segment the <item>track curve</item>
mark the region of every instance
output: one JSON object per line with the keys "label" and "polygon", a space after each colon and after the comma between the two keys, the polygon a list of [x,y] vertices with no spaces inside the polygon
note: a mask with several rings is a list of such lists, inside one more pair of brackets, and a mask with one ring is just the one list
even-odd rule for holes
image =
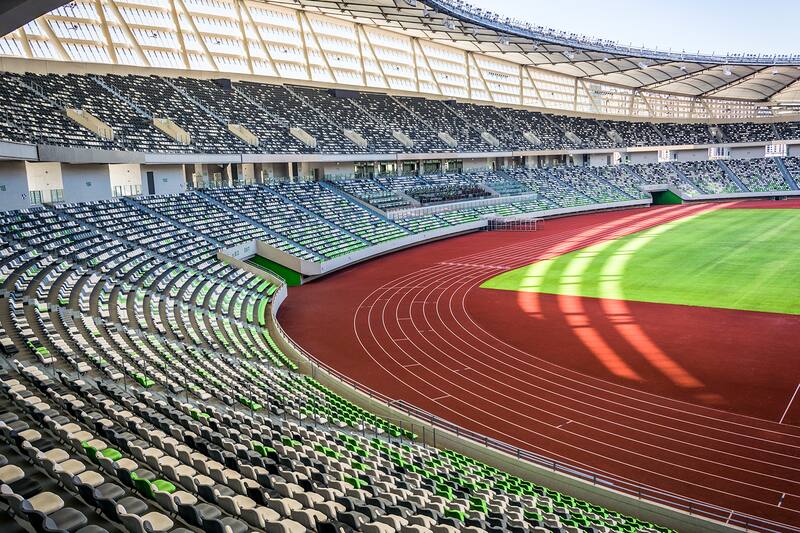
{"label": "track curve", "polygon": [[[672,355],[634,303],[559,296],[539,296],[539,301],[519,300],[533,297],[514,295],[525,316],[492,317],[494,307],[480,284],[497,273],[722,206],[698,205],[588,215],[546,222],[545,230],[532,234],[479,234],[426,245],[349,269],[326,280],[292,290],[278,317],[287,333],[321,360],[361,383],[411,403],[462,426],[544,456],[787,525],[776,529],[791,531],[800,526],[800,427],[771,420],[767,415],[785,404],[795,376],[785,375],[784,361],[770,361],[766,377],[774,393],[750,414],[723,387],[710,387],[708,370]],[[541,354],[535,338],[524,336],[529,324],[543,321],[568,348],[556,358],[551,347]],[[709,405],[730,395],[729,410]],[[584,365],[571,361],[571,353],[583,353]],[[785,326],[775,318],[765,329]],[[769,320],[760,313],[744,320]],[[325,322],[324,336],[316,325]],[[694,320],[702,315],[688,311]],[[786,318],[799,327],[800,320]]]}

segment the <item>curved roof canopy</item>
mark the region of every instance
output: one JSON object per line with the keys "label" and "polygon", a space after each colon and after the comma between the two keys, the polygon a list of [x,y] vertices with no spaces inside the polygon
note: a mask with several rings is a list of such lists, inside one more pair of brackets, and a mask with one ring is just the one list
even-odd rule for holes
{"label": "curved roof canopy", "polygon": [[275,3],[335,16],[342,16],[387,29],[402,30],[415,36],[481,53],[575,77],[580,80],[597,82],[629,88],[695,97],[707,97],[767,102],[800,88],[800,56],[777,55],[773,56],[740,54],[727,56],[698,55],[625,47],[609,41],[595,40],[526,24],[444,0],[271,0]]}

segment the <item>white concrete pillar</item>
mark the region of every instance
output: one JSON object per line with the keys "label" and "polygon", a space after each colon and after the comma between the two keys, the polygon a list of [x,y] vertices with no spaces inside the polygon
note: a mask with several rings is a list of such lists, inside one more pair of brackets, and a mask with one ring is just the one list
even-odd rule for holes
{"label": "white concrete pillar", "polygon": [[143,190],[141,170],[139,164],[110,164],[109,168],[111,183],[112,196],[128,196],[141,194]]}
{"label": "white concrete pillar", "polygon": [[0,211],[11,211],[30,207],[29,191],[28,187],[27,174],[25,162],[21,161],[0,161]]}
{"label": "white concrete pillar", "polygon": [[48,162],[44,163],[34,162],[27,162],[26,166],[29,192],[32,198],[38,194],[41,198],[42,202],[55,202],[63,200],[63,184],[61,170],[61,164],[57,162]]}

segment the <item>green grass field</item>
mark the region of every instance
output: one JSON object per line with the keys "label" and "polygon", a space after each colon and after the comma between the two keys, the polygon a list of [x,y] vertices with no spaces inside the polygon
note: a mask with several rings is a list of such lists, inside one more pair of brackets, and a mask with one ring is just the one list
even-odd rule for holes
{"label": "green grass field", "polygon": [[793,314],[800,314],[800,209],[720,209],[659,226],[618,239],[602,243],[501,274],[483,283],[483,288],[698,306]]}

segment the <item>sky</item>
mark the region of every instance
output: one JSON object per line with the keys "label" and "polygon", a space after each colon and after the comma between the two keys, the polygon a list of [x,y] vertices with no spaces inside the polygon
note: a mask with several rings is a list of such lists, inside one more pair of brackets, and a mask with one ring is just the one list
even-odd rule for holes
{"label": "sky", "polygon": [[797,25],[800,18],[800,0],[764,0],[757,2],[750,0],[481,0],[468,0],[470,4],[551,28],[617,41],[622,44],[679,51],[723,54],[728,53],[750,53],[783,54],[800,53]]}

